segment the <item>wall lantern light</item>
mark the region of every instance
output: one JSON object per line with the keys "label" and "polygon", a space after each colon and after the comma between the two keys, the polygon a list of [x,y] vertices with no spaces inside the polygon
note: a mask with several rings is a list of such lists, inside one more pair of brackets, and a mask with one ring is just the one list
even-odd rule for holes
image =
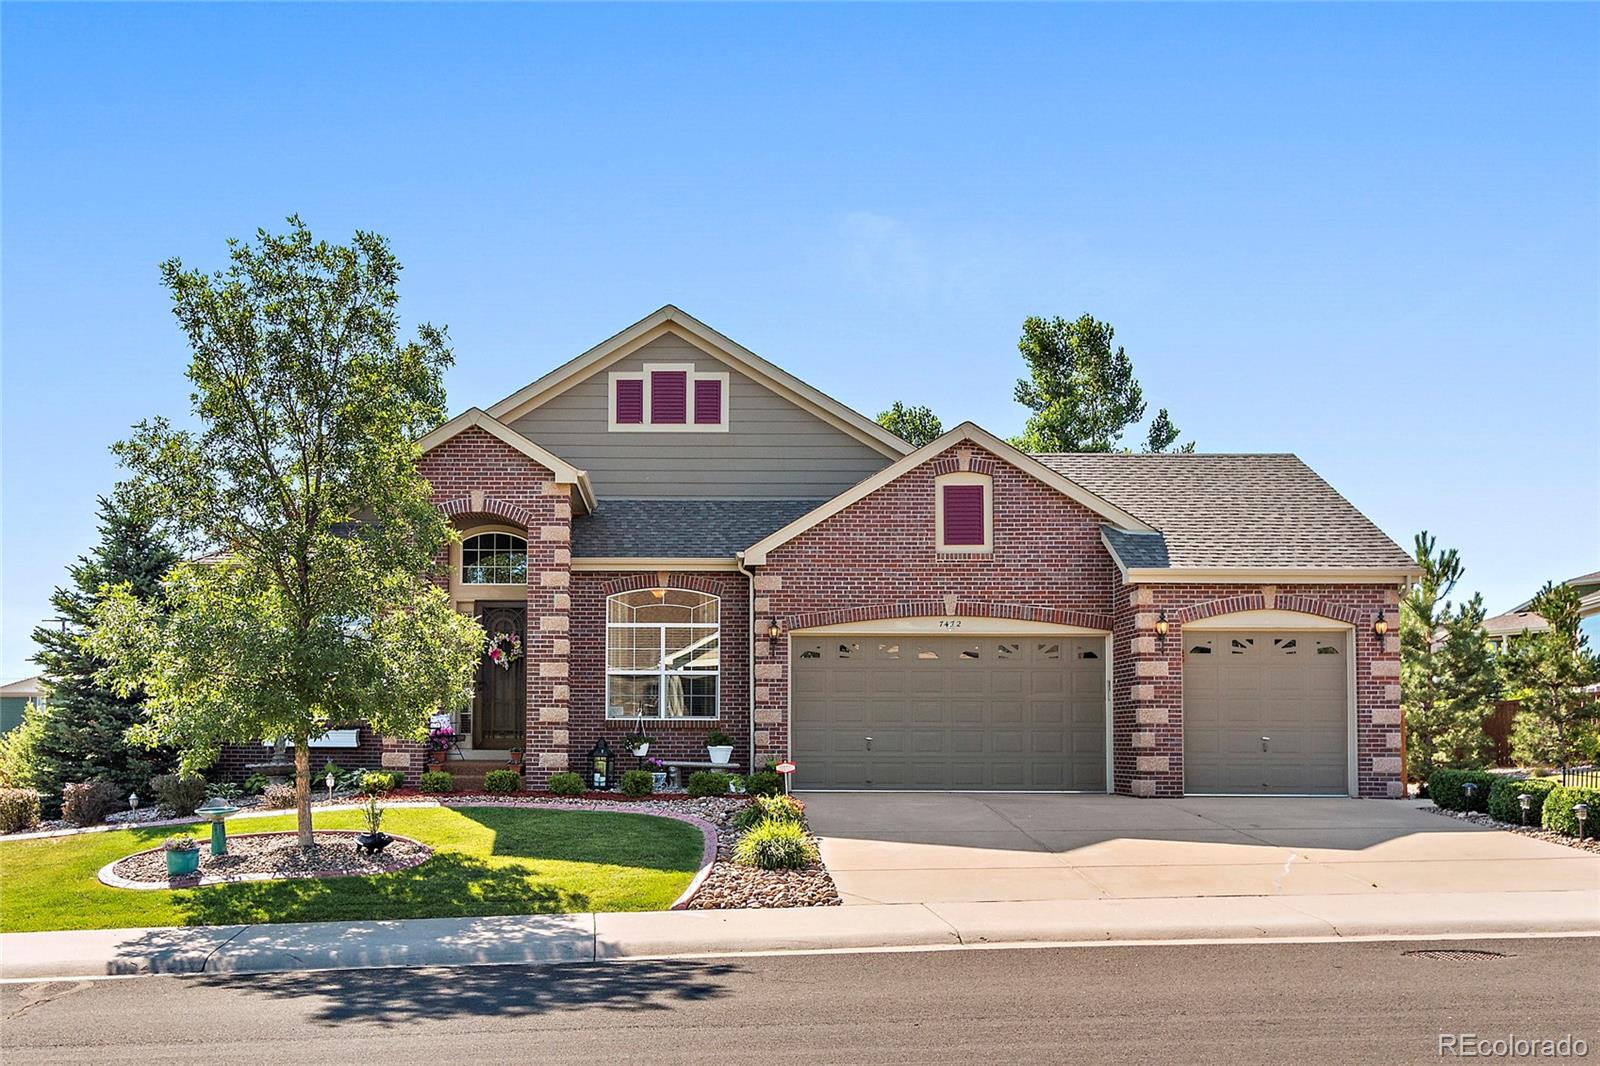
{"label": "wall lantern light", "polygon": [[1155,624],[1155,631],[1162,646],[1164,647],[1169,630],[1169,624],[1164,610],[1162,609]]}
{"label": "wall lantern light", "polygon": [[1379,614],[1374,622],[1372,627],[1374,635],[1381,644],[1389,629],[1389,625],[1384,611],[1381,608]]}
{"label": "wall lantern light", "polygon": [[769,642],[769,646],[775,646],[777,642],[783,635],[783,628],[781,624],[777,619],[773,619],[769,624],[766,635]]}

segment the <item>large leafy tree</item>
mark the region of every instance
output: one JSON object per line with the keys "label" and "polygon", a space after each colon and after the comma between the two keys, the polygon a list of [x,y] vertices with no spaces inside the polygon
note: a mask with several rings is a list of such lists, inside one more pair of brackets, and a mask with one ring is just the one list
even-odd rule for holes
{"label": "large leafy tree", "polygon": [[135,734],[146,742],[175,746],[186,769],[207,766],[223,744],[285,738],[294,743],[300,842],[311,847],[309,741],[333,726],[362,719],[382,734],[423,737],[429,715],[452,708],[466,697],[483,641],[481,626],[453,610],[445,593],[425,576],[453,532],[434,506],[416,469],[418,437],[445,417],[441,372],[452,361],[443,330],[422,324],[413,340],[398,339],[396,280],[400,266],[382,236],[358,231],[349,246],[317,241],[297,217],[284,234],[259,231],[254,242],[230,241],[230,264],[216,275],[188,269],[174,258],[161,269],[193,356],[188,369],[197,430],[178,429],[161,417],[141,423],[116,450],[131,475],[123,490],[211,555],[173,568],[163,583],[159,605],[118,587],[96,609],[92,649],[110,663],[104,675],[122,692],[145,689],[148,718]]}
{"label": "large leafy tree", "polygon": [[909,406],[900,401],[895,401],[889,409],[879,413],[876,420],[879,424],[915,447],[920,447],[938,438],[943,432],[942,423],[929,407],[923,406]]}
{"label": "large leafy tree", "polygon": [[1425,531],[1415,537],[1415,558],[1422,576],[1402,602],[1400,614],[1402,707],[1406,732],[1407,771],[1413,778],[1425,780],[1433,769],[1446,766],[1481,765],[1489,755],[1492,741],[1481,726],[1500,690],[1498,667],[1483,624],[1485,613],[1481,596],[1475,593],[1467,602],[1453,606],[1449,598],[1465,572],[1456,549],[1436,549],[1436,540]]}
{"label": "large leafy tree", "polygon": [[1566,585],[1547,584],[1533,599],[1530,609],[1548,623],[1548,628],[1512,638],[1505,659],[1513,696],[1522,704],[1514,724],[1513,747],[1518,760],[1528,765],[1567,765],[1579,752],[1592,752],[1600,716],[1600,657],[1588,647],[1588,637],[1580,629],[1580,595]]}
{"label": "large leafy tree", "polygon": [[140,601],[154,601],[159,595],[162,578],[180,557],[147,517],[115,500],[99,499],[99,541],[92,552],[68,567],[69,584],[56,588],[50,600],[63,623],[59,626],[39,626],[32,634],[39,651],[34,657],[49,687],[49,701],[37,713],[37,735],[32,748],[31,785],[43,793],[43,804],[52,815],[59,809],[62,787],[70,782],[100,778],[115,784],[122,794],[146,790],[150,776],[171,771],[176,759],[170,750],[131,744],[126,733],[143,720],[143,693],[135,689],[121,696],[98,676],[107,664],[83,644],[106,586],[120,586]]}
{"label": "large leafy tree", "polygon": [[[1114,328],[1086,313],[1074,321],[1033,316],[1026,319],[1018,346],[1030,374],[1016,383],[1014,399],[1032,411],[1022,434],[1011,442],[1027,452],[1116,451],[1127,429],[1145,418],[1147,404],[1124,347],[1114,344]],[[1152,452],[1171,450],[1180,433],[1163,407],[1151,421],[1142,450]],[[1194,451],[1193,442],[1176,450]]]}

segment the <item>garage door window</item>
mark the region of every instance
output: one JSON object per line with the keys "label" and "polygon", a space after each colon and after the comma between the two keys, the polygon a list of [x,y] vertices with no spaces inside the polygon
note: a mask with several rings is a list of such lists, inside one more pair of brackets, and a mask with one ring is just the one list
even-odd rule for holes
{"label": "garage door window", "polygon": [[612,718],[715,718],[718,713],[720,670],[720,604],[717,597],[685,590],[649,589],[612,595],[607,602],[607,715]]}

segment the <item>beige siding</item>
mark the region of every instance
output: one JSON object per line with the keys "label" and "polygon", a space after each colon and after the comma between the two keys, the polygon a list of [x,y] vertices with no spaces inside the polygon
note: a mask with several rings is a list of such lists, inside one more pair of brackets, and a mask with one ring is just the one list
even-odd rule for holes
{"label": "beige siding", "polygon": [[[890,459],[678,337],[667,334],[511,422],[512,428],[589,474],[597,495],[604,497],[684,497],[829,498],[888,465]],[[698,371],[729,372],[729,427],[727,432],[608,432],[608,388],[610,372],[640,370],[645,362],[693,362]]]}

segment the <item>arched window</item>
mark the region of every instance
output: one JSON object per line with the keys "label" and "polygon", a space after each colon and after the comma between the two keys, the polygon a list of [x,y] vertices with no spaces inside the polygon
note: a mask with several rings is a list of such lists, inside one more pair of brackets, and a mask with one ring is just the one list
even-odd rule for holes
{"label": "arched window", "polygon": [[614,594],[607,600],[607,715],[611,718],[716,718],[718,713],[720,661],[720,602],[717,597],[687,590],[657,588]]}
{"label": "arched window", "polygon": [[461,580],[463,584],[527,584],[527,545],[524,537],[508,532],[487,532],[466,537],[462,544]]}

